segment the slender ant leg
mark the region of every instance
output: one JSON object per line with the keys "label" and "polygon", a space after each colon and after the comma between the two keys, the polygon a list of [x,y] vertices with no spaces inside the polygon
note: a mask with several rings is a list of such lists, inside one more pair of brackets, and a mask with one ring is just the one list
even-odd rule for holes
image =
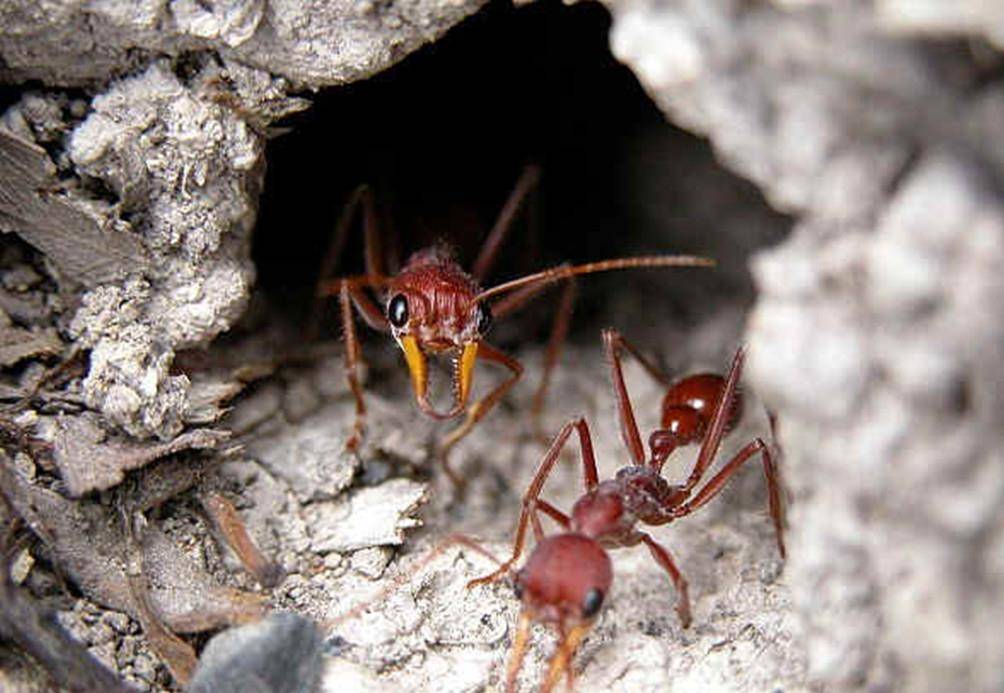
{"label": "slender ant leg", "polygon": [[497,363],[509,369],[512,375],[486,395],[472,404],[468,408],[464,422],[446,436],[440,448],[439,459],[444,471],[456,486],[463,486],[464,481],[452,468],[449,463],[449,454],[453,446],[470,433],[473,428],[498,402],[505,394],[522,376],[523,368],[519,361],[483,341],[478,348],[478,358],[487,361]]}
{"label": "slender ant leg", "polygon": [[471,275],[478,283],[482,283],[490,271],[496,260],[500,249],[505,239],[512,227],[512,223],[524,200],[529,194],[538,185],[540,177],[540,168],[534,165],[530,165],[525,167],[517,182],[499,213],[491,231],[482,245],[477,258],[472,266]]}
{"label": "slender ant leg", "polygon": [[701,445],[695,465],[688,478],[682,488],[682,493],[689,494],[699,482],[705,472],[717,455],[719,448],[727,427],[730,407],[738,387],[744,356],[744,348],[739,348],[734,357],[721,396],[713,414]]}
{"label": "slender ant leg", "polygon": [[311,313],[307,323],[304,336],[307,341],[315,340],[319,331],[325,303],[323,299],[338,292],[332,289],[330,279],[335,270],[347,243],[357,209],[361,206],[363,210],[364,234],[366,246],[365,256],[367,276],[382,276],[382,264],[377,256],[378,243],[375,208],[371,189],[365,184],[359,186],[354,190],[340,213],[336,224],[334,236],[325,253],[322,260],[315,289],[315,298]]}
{"label": "slender ant leg", "polygon": [[570,528],[570,518],[565,514],[546,501],[541,499],[536,499],[536,510],[542,512],[550,517],[564,529],[567,530]]}
{"label": "slender ant leg", "polygon": [[756,438],[745,446],[701,489],[688,501],[673,511],[674,517],[682,517],[693,512],[703,506],[719,493],[734,473],[748,460],[760,453],[763,465],[765,480],[768,491],[768,508],[774,526],[778,548],[781,558],[786,558],[786,550],[783,537],[783,524],[780,486],[778,480],[777,469],[769,448],[760,438]]}
{"label": "slender ant leg", "polygon": [[581,417],[567,422],[552,442],[544,456],[523,498],[521,512],[513,542],[513,550],[511,556],[493,573],[473,580],[468,583],[469,587],[497,580],[506,574],[521,554],[524,546],[527,524],[538,508],[552,517],[560,516],[559,523],[567,522],[567,518],[553,507],[538,499],[546,481],[560,457],[561,453],[574,428],[578,433],[580,445],[580,454],[583,466],[584,484],[588,493],[598,485],[598,477],[591,438],[586,421]]}
{"label": "slender ant leg", "polygon": [[565,282],[554,317],[551,334],[547,346],[541,378],[532,400],[531,413],[534,432],[537,438],[546,442],[546,435],[543,431],[542,424],[542,416],[552,375],[560,357],[562,349],[566,340],[573,312],[577,289],[575,278],[571,278]]}
{"label": "slender ant leg", "polygon": [[[620,361],[620,350],[625,350],[633,356],[650,376],[660,385],[667,386],[671,385],[671,379],[668,375],[639,349],[616,329],[609,328],[603,331],[605,343],[608,338],[612,343],[613,351],[616,359]],[[608,332],[610,337],[605,336]]]}
{"label": "slender ant leg", "polygon": [[646,546],[657,563],[668,573],[677,593],[677,601],[676,610],[684,628],[690,627],[691,616],[688,585],[687,581],[676,566],[668,550],[645,533],[641,533],[641,540]]}
{"label": "slender ant leg", "polygon": [[[768,492],[768,506],[775,529],[779,552],[783,559],[786,555],[783,534],[781,495],[777,471],[770,450],[759,437],[745,446],[695,495],[683,504],[667,509],[674,518],[681,517],[694,511],[712,499],[741,465],[757,453],[761,453]],[[683,494],[690,495],[717,454],[728,422],[730,408],[737,389],[745,353],[743,349],[739,349],[734,358],[720,399],[716,408],[693,470],[682,488]]]}
{"label": "slender ant leg", "polygon": [[389,327],[383,314],[379,309],[353,280],[340,280],[338,291],[343,332],[345,342],[344,351],[344,367],[346,378],[355,401],[356,409],[352,433],[345,446],[347,450],[354,451],[358,448],[363,433],[366,411],[363,390],[358,378],[358,367],[362,361],[360,348],[352,313],[353,305],[370,327],[389,333]]}
{"label": "slender ant leg", "polygon": [[[532,401],[531,413],[534,435],[546,445],[547,437],[542,428],[542,416],[551,379],[561,353],[570,326],[577,289],[577,285],[574,276],[561,281],[563,288],[552,321],[552,326],[546,351],[541,376]],[[532,284],[516,291],[498,301],[492,308],[495,317],[500,318],[518,311],[539,294],[552,286],[548,284]]]}
{"label": "slender ant leg", "polygon": [[619,349],[624,346],[625,342],[618,332],[607,328],[602,333],[605,354],[612,378],[617,405],[622,439],[625,445],[630,452],[635,464],[640,466],[645,464],[645,454],[632,406],[625,384],[619,353]]}
{"label": "slender ant leg", "polygon": [[[497,258],[500,249],[512,227],[513,220],[526,199],[539,183],[541,170],[538,166],[532,165],[525,168],[500,213],[491,231],[485,241],[472,267],[472,275],[476,281],[481,282],[486,278]],[[547,440],[541,428],[541,417],[552,374],[558,360],[567,335],[574,307],[576,289],[574,277],[566,280],[554,316],[540,381],[534,394],[531,410],[534,434],[540,439]],[[503,317],[518,310],[549,286],[543,285],[530,285],[498,302],[493,308],[494,317]]]}
{"label": "slender ant leg", "polygon": [[[389,332],[390,328],[383,313],[363,290],[363,286],[374,286],[382,282],[384,278],[373,196],[368,186],[362,185],[354,190],[338,219],[335,236],[324,257],[315,291],[315,303],[312,315],[308,322],[307,337],[316,336],[319,327],[323,297],[338,295],[343,336],[345,341],[344,364],[346,379],[355,401],[356,412],[352,432],[345,446],[347,450],[356,451],[363,433],[366,410],[362,386],[359,382],[358,369],[363,360],[352,314],[353,305],[369,326],[379,331]],[[361,277],[332,280],[327,279],[334,270],[347,242],[352,220],[358,207],[362,208],[364,235],[366,274]]]}
{"label": "slender ant leg", "polygon": [[392,579],[373,596],[358,604],[348,611],[326,622],[325,626],[326,630],[330,630],[345,622],[360,616],[369,606],[381,600],[404,584],[412,580],[430,563],[452,546],[460,545],[498,564],[499,560],[476,540],[466,535],[455,533],[443,538],[424,556],[409,567],[407,571],[399,574]]}

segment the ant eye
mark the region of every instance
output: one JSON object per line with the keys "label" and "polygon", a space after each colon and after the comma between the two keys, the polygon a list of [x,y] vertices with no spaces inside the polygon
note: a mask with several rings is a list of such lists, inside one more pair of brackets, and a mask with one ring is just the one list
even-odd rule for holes
{"label": "ant eye", "polygon": [[388,305],[387,312],[387,317],[392,326],[399,328],[404,327],[408,320],[408,306],[406,297],[402,294],[397,294],[391,300]]}
{"label": "ant eye", "polygon": [[586,618],[590,618],[596,615],[599,611],[602,605],[604,597],[603,593],[600,589],[592,588],[586,595],[583,601],[582,608],[582,615]]}
{"label": "ant eye", "polygon": [[491,327],[493,322],[493,317],[490,306],[485,302],[478,303],[478,332],[482,335],[486,334]]}

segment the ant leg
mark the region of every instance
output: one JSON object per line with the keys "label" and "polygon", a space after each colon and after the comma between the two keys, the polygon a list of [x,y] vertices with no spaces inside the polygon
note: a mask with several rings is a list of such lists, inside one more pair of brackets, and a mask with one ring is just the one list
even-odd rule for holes
{"label": "ant leg", "polygon": [[324,624],[325,631],[330,631],[343,623],[358,617],[373,604],[384,599],[390,593],[398,589],[404,584],[413,580],[425,567],[451,547],[459,545],[469,549],[487,558],[497,564],[499,560],[472,538],[462,534],[456,533],[447,536],[438,542],[428,554],[417,561],[415,565],[409,566],[407,570],[401,572],[372,596],[339,616],[335,617]]}
{"label": "ant leg", "polygon": [[732,475],[738,470],[741,465],[758,453],[761,454],[765,479],[768,491],[768,508],[774,526],[779,553],[782,558],[787,557],[783,536],[783,513],[779,480],[776,466],[769,448],[759,437],[744,446],[697,494],[687,502],[672,511],[671,516],[675,519],[691,513],[703,506],[719,493]]}
{"label": "ant leg", "polygon": [[477,357],[500,364],[511,371],[511,376],[482,398],[471,405],[467,411],[465,421],[448,434],[444,440],[440,449],[440,462],[445,472],[456,486],[462,486],[464,482],[453,470],[449,463],[449,454],[452,448],[463,438],[470,433],[473,428],[497,403],[506,393],[522,376],[523,368],[519,361],[483,341],[478,347]]}
{"label": "ant leg", "polygon": [[721,395],[713,414],[699,452],[694,468],[682,488],[683,493],[688,494],[694,489],[717,454],[728,424],[733,401],[735,397],[741,373],[744,356],[744,348],[739,348],[734,357]]}
{"label": "ant leg", "polygon": [[481,283],[490,270],[498,254],[500,247],[511,228],[513,220],[523,201],[533,188],[538,184],[540,176],[540,167],[533,165],[528,165],[524,169],[514,188],[503,206],[490,233],[484,242],[476,260],[472,266],[471,274],[477,283]]}
{"label": "ant leg", "polygon": [[348,282],[343,282],[339,294],[343,332],[345,342],[344,353],[344,368],[348,384],[355,400],[356,409],[352,432],[345,445],[346,449],[353,452],[357,449],[362,437],[366,412],[366,408],[362,388],[358,379],[358,365],[361,360],[361,352],[355,328],[352,312]]}
{"label": "ant leg", "polygon": [[385,271],[389,277],[397,274],[401,268],[401,240],[393,216],[387,206],[383,205],[380,210],[379,225],[382,230],[380,235],[386,242],[383,257],[385,261]]}
{"label": "ant leg", "polygon": [[374,207],[372,193],[367,185],[360,185],[351,194],[343,208],[336,223],[335,234],[322,260],[315,288],[315,300],[305,328],[305,338],[309,341],[315,340],[323,317],[324,302],[321,298],[334,293],[325,287],[330,283],[330,278],[345,248],[357,208],[362,204],[364,209],[364,222],[367,245],[366,262],[369,270],[370,262],[369,239],[376,236]]}
{"label": "ant leg", "polygon": [[[538,499],[546,481],[560,457],[562,451],[573,429],[578,432],[586,490],[590,491],[598,485],[598,477],[590,434],[586,421],[581,417],[566,423],[553,441],[542,459],[534,476],[523,497],[521,512],[513,542],[512,554],[495,572],[468,582],[469,587],[479,584],[495,581],[507,573],[518,559],[524,547],[527,524],[535,510],[540,510],[553,517],[553,506]],[[559,511],[554,510],[562,519],[558,519],[559,523],[567,522],[567,518]]]}
{"label": "ant leg", "polygon": [[[645,465],[645,453],[622,371],[620,356],[620,348],[626,348],[638,358],[638,353],[623,338],[620,333],[612,329],[605,329],[602,333],[605,354],[610,371],[612,382],[617,403],[622,440],[634,459],[636,465]],[[645,360],[639,359],[644,364],[648,364]]]}
{"label": "ant leg", "polygon": [[676,566],[667,549],[646,534],[642,533],[641,538],[656,561],[669,575],[677,592],[676,610],[684,628],[690,627],[691,617],[688,583]]}
{"label": "ant leg", "polygon": [[536,506],[530,516],[530,522],[533,530],[535,541],[539,543],[544,540],[545,536],[538,512]]}
{"label": "ant leg", "polygon": [[356,412],[352,432],[345,445],[346,450],[355,451],[361,441],[366,411],[362,388],[358,379],[358,366],[362,361],[360,348],[352,313],[353,305],[371,327],[383,331],[389,331],[389,326],[384,315],[353,280],[339,280],[339,297],[342,325],[345,342],[344,367],[348,384],[355,400]]}
{"label": "ant leg", "polygon": [[[541,378],[533,397],[531,412],[535,436],[546,444],[546,437],[541,428],[541,418],[552,374],[557,363],[568,332],[573,312],[577,287],[574,277],[561,280],[565,283],[553,318],[551,331],[545,355]],[[502,299],[492,307],[492,313],[497,319],[517,311],[543,291],[550,288],[550,284],[536,283],[522,288]]]}
{"label": "ant leg", "polygon": [[372,193],[367,187],[363,193],[362,200],[363,206],[364,252],[365,267],[367,276],[376,277],[385,276],[385,258],[377,221],[377,216]]}
{"label": "ant leg", "polygon": [[563,529],[568,530],[570,526],[570,518],[565,514],[546,501],[539,498],[536,502],[537,510],[547,515],[560,525]]}
{"label": "ant leg", "polygon": [[510,658],[507,668],[506,683],[506,693],[515,693],[517,679],[524,658],[529,640],[531,621],[530,614],[524,610],[520,615],[515,636],[513,642]]}
{"label": "ant leg", "polygon": [[546,678],[540,689],[541,693],[548,693],[553,690],[563,672],[567,672],[569,685],[570,688],[574,677],[571,668],[571,660],[583,639],[591,627],[591,623],[573,626],[566,634],[562,626],[562,640],[557,651],[551,661]]}
{"label": "ant leg", "polygon": [[641,350],[626,338],[617,330],[612,328],[604,329],[604,334],[609,333],[612,344],[613,351],[617,354],[619,360],[620,349],[625,350],[633,356],[650,376],[659,384],[667,387],[672,384],[672,379],[658,366],[649,358],[644,355]]}
{"label": "ant leg", "polygon": [[575,299],[577,291],[576,283],[574,277],[566,281],[553,319],[552,328],[547,347],[540,381],[533,397],[531,409],[531,417],[533,424],[534,432],[538,439],[546,442],[546,436],[543,432],[542,425],[542,415],[552,375],[558,361],[567,336],[574,308]]}

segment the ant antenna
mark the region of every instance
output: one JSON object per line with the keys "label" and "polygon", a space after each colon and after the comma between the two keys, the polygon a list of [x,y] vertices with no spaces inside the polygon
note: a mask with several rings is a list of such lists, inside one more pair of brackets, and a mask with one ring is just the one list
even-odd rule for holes
{"label": "ant antenna", "polygon": [[717,263],[709,258],[690,255],[669,255],[667,256],[643,256],[613,259],[572,266],[558,266],[506,282],[481,292],[475,297],[475,301],[480,301],[529,284],[549,284],[574,276],[621,269],[667,267],[712,267]]}
{"label": "ant antenna", "polygon": [[380,601],[406,583],[412,581],[420,573],[434,560],[450,548],[457,545],[467,548],[500,565],[502,562],[472,538],[455,532],[442,539],[423,557],[393,578],[372,596],[344,613],[325,622],[324,629],[329,632],[347,621],[357,618],[376,602]]}

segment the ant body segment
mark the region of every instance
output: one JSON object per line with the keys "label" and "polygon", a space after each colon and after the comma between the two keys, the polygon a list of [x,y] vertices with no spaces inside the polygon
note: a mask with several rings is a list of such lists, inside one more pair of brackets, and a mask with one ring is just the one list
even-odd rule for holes
{"label": "ant body segment", "polygon": [[[526,650],[531,622],[538,621],[554,625],[561,639],[541,689],[550,692],[565,671],[571,685],[570,661],[594,621],[611,586],[614,575],[607,549],[645,544],[655,561],[667,572],[677,592],[676,610],[684,628],[692,622],[687,584],[667,549],[635,525],[662,525],[695,512],[716,496],[735,472],[759,452],[768,489],[768,504],[781,557],[785,556],[780,488],[771,451],[759,437],[745,445],[701,489],[696,488],[717,454],[724,435],[737,421],[742,407],[737,392],[745,352],[738,349],[726,378],[707,373],[690,376],[670,385],[664,398],[662,424],[649,438],[649,456],[645,455],[621,370],[620,349],[639,354],[614,330],[605,330],[603,337],[617,401],[622,438],[633,459],[611,479],[599,482],[588,424],[580,417],[565,424],[547,450],[525,494],[511,556],[493,573],[470,582],[468,587],[500,579],[511,572],[523,549],[528,524],[532,529],[537,544],[523,567],[514,574],[514,588],[523,605],[507,672],[507,688],[512,691]],[[585,490],[568,515],[538,497],[573,430],[578,434]],[[701,442],[694,469],[682,484],[670,484],[660,474],[665,461],[675,448]],[[545,537],[538,513],[550,516],[564,531]],[[649,372],[666,382],[645,360],[641,360]]]}
{"label": "ant body segment", "polygon": [[[443,244],[415,252],[397,273],[388,273],[380,253],[373,196],[367,187],[357,189],[343,212],[318,282],[316,296],[338,296],[345,347],[345,374],[356,405],[355,422],[345,448],[355,451],[362,438],[366,409],[357,371],[362,358],[354,321],[354,309],[372,329],[391,334],[402,351],[409,370],[414,398],[423,413],[437,419],[452,419],[465,412],[465,420],[447,435],[440,448],[440,461],[449,477],[459,486],[463,482],[448,465],[448,452],[488,413],[523,374],[522,363],[487,342],[485,336],[493,321],[516,311],[553,283],[566,281],[548,345],[543,375],[534,398],[534,418],[540,411],[549,380],[570,322],[574,292],[573,277],[584,274],[627,268],[712,266],[712,260],[693,256],[644,256],[605,260],[576,266],[560,265],[485,289],[480,286],[492,267],[521,202],[538,181],[539,169],[527,166],[504,206],[469,272],[464,271]],[[360,204],[363,211],[366,274],[326,280],[346,242],[352,216]],[[447,411],[438,411],[428,399],[428,355],[453,355],[453,404]],[[468,406],[475,365],[478,359],[507,368],[509,376],[481,398]],[[367,290],[381,294],[381,301],[374,301]]]}

